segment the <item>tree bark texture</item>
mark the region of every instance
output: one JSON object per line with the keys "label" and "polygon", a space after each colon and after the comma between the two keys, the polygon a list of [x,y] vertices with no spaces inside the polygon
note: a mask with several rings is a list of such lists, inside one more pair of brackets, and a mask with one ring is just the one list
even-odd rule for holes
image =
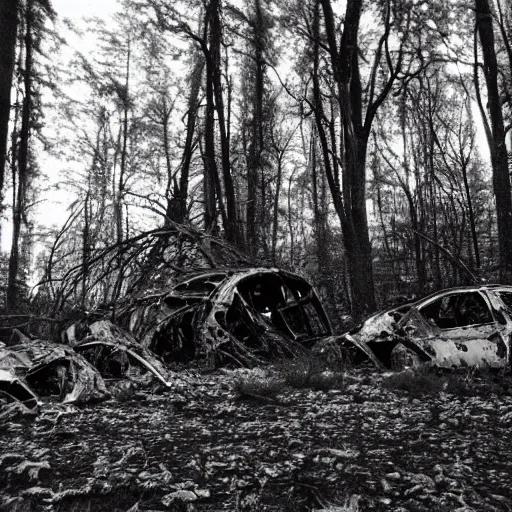
{"label": "tree bark texture", "polygon": [[[338,47],[336,40],[336,30],[334,16],[330,0],[319,0],[322,7],[329,51],[330,63],[337,88],[337,100],[340,112],[341,130],[339,141],[342,163],[341,188],[337,180],[332,167],[328,162],[331,158],[331,149],[323,127],[324,120],[318,75],[319,61],[319,45],[315,42],[315,69],[313,73],[316,118],[320,143],[322,148],[325,168],[336,211],[340,219],[349,269],[353,316],[358,319],[376,308],[373,277],[371,246],[369,237],[366,207],[366,151],[370,132],[366,122],[363,126],[362,95],[358,58],[358,31],[362,5],[361,0],[348,0],[343,31]],[[319,33],[319,14],[317,5],[314,27],[318,41]]]}
{"label": "tree bark texture", "polygon": [[9,128],[10,111],[11,107],[11,93],[14,69],[18,19],[18,0],[2,0],[0,3],[0,213],[2,209],[2,204],[6,162]]}
{"label": "tree bark texture", "polygon": [[222,86],[221,55],[222,28],[220,16],[221,8],[221,0],[211,0],[207,9],[208,23],[208,39],[209,47],[208,58],[210,62],[210,74],[208,78],[212,80],[213,88],[213,93],[218,121],[221,151],[221,165],[225,197],[226,211],[226,215],[224,221],[224,226],[227,240],[239,246],[243,245],[237,219],[236,201],[235,194],[234,185],[231,173],[230,150],[229,146],[228,131],[226,124]]}
{"label": "tree bark texture", "polygon": [[490,147],[491,160],[493,171],[493,186],[496,203],[500,270],[504,279],[510,280],[512,265],[512,208],[511,189],[508,165],[508,156],[505,141],[505,131],[498,84],[498,67],[496,55],[491,9],[488,0],[475,0],[476,22],[476,27],[480,41],[483,59],[483,68],[486,83],[491,130]]}
{"label": "tree bark texture", "polygon": [[19,137],[17,156],[17,185],[13,200],[13,230],[11,251],[9,261],[6,301],[7,309],[14,309],[18,304],[19,298],[19,285],[18,281],[20,262],[20,245],[21,225],[23,220],[27,188],[30,129],[30,121],[32,105],[33,42],[33,0],[28,0],[26,6],[24,43],[25,51],[24,73],[23,77],[24,93],[22,108],[21,125]]}
{"label": "tree bark texture", "polygon": [[[250,65],[254,70],[253,78],[254,82],[254,90],[252,98],[252,115],[251,138],[249,153],[247,174],[248,192],[246,213],[247,225],[247,243],[249,254],[256,255],[258,248],[258,224],[257,220],[258,202],[263,213],[265,207],[262,200],[265,192],[265,186],[262,166],[263,138],[263,108],[264,86],[264,39],[261,0],[254,0],[254,15],[252,39],[253,43],[254,63]],[[258,197],[258,177],[262,182],[260,199]]]}
{"label": "tree bark texture", "polygon": [[184,222],[187,216],[187,204],[190,168],[195,146],[194,141],[197,113],[199,106],[199,96],[205,60],[203,56],[198,54],[195,61],[190,81],[190,94],[188,100],[188,105],[185,146],[184,146],[181,166],[179,183],[174,192],[173,199],[177,204],[176,208],[171,208],[172,216],[168,210],[168,216],[173,220],[180,223]]}

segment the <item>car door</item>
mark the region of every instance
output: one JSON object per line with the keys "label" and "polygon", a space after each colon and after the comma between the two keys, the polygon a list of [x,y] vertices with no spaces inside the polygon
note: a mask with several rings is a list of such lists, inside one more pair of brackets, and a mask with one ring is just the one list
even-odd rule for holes
{"label": "car door", "polygon": [[437,329],[433,329],[434,335],[423,341],[428,351],[432,352],[436,363],[442,366],[483,366],[500,367],[506,365],[506,347],[501,334],[502,328],[494,318],[490,305],[486,297],[478,290],[450,292],[418,307],[418,311],[425,320]]}

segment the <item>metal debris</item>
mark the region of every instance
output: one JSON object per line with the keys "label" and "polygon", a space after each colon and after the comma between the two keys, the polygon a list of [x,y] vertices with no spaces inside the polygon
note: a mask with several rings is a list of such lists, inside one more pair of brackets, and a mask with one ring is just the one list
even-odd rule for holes
{"label": "metal debris", "polygon": [[154,379],[167,387],[171,387],[169,372],[158,358],[146,348],[142,346],[128,333],[108,321],[102,320],[89,325],[91,335],[76,343],[74,349],[85,357],[101,374],[104,378],[117,379],[125,378],[135,382],[140,385],[149,385]]}
{"label": "metal debris", "polygon": [[35,408],[43,398],[57,397],[64,403],[81,403],[101,400],[109,396],[102,378],[86,360],[69,347],[39,340],[31,340],[26,343],[7,348],[0,348],[0,388],[4,393],[21,402],[31,409]]}

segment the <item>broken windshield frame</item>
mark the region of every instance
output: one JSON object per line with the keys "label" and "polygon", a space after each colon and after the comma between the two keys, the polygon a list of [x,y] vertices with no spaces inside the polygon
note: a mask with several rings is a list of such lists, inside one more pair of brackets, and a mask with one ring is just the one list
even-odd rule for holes
{"label": "broken windshield frame", "polygon": [[[426,304],[417,309],[424,319],[429,323],[433,323],[441,330],[447,330],[468,327],[474,325],[484,325],[493,323],[495,320],[493,313],[493,309],[490,305],[485,295],[476,290],[470,290],[466,291],[458,291],[434,298]],[[485,306],[485,313],[487,316],[478,321],[472,321],[463,318],[463,314],[460,310],[461,303],[463,304],[472,296],[481,300],[480,306]]]}
{"label": "broken windshield frame", "polygon": [[238,292],[245,302],[263,316],[279,330],[287,332],[296,340],[308,338],[314,338],[330,334],[330,327],[311,286],[307,282],[295,277],[273,273],[261,273],[242,280],[237,287]]}
{"label": "broken windshield frame", "polygon": [[[75,350],[80,353],[107,378],[123,378],[124,374],[122,366],[124,362],[129,365],[136,361],[136,366],[142,367],[147,372],[151,374],[167,387],[171,385],[157,369],[150,363],[140,356],[134,351],[122,345],[117,345],[104,341],[91,341],[82,344],[75,347]],[[119,361],[119,375],[116,376],[114,372],[111,372],[111,368],[103,368],[98,364],[101,360],[102,363],[108,362],[109,358],[113,358],[117,352],[124,360],[125,356],[127,360]],[[113,375],[108,375],[110,371]],[[94,353],[89,352],[92,349]],[[103,352],[110,351],[106,354]]]}
{"label": "broken windshield frame", "polygon": [[206,298],[216,291],[221,283],[226,279],[227,275],[226,273],[219,273],[217,274],[209,274],[188,279],[175,286],[173,292],[185,296],[197,296]]}
{"label": "broken windshield frame", "polygon": [[30,409],[36,408],[39,404],[37,395],[16,377],[6,370],[0,370],[0,396],[6,396],[11,401],[18,401],[20,402]]}

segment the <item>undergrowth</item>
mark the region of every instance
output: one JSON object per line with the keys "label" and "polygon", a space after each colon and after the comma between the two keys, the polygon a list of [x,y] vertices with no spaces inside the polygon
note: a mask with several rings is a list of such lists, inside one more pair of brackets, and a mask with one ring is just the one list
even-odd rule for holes
{"label": "undergrowth", "polygon": [[[460,396],[479,396],[488,397],[494,394],[512,393],[512,373],[508,371],[496,371],[471,367],[448,370],[425,366],[386,375],[382,381],[382,386],[389,390],[405,392],[414,397],[437,394],[442,392]],[[317,391],[342,390],[345,386],[344,372],[333,371],[328,363],[320,357],[310,356],[281,361],[269,369],[270,373],[266,376],[258,375],[249,375],[237,378],[231,387],[240,399],[249,398],[265,401],[275,401],[277,396],[289,389],[311,389]]]}
{"label": "undergrowth", "polygon": [[299,389],[307,388],[322,391],[327,391],[331,389],[341,389],[343,386],[343,373],[338,371],[332,371],[327,363],[320,357],[309,355],[282,362],[276,366],[277,371],[281,376],[286,384],[292,388]]}
{"label": "undergrowth", "polygon": [[389,375],[383,379],[383,386],[388,389],[404,391],[414,396],[420,396],[444,392],[455,395],[464,396],[480,395],[487,396],[512,390],[511,379],[509,373],[498,372],[487,369],[481,369],[470,367],[454,370],[442,370],[425,366]]}
{"label": "undergrowth", "polygon": [[282,379],[274,376],[265,377],[259,376],[250,376],[238,377],[231,386],[236,395],[241,399],[255,399],[263,401],[274,401],[284,390],[286,386]]}
{"label": "undergrowth", "polygon": [[332,505],[326,508],[318,509],[314,512],[362,512],[359,506],[360,496],[358,495],[354,495],[347,498],[342,505]]}
{"label": "undergrowth", "polygon": [[232,383],[232,389],[239,399],[258,399],[266,402],[276,400],[276,397],[287,389],[312,389],[318,391],[327,391],[333,389],[342,389],[344,384],[343,373],[330,370],[327,364],[323,359],[313,356],[308,357],[304,356],[283,361],[270,368],[270,375],[264,376],[255,374],[239,377]]}

